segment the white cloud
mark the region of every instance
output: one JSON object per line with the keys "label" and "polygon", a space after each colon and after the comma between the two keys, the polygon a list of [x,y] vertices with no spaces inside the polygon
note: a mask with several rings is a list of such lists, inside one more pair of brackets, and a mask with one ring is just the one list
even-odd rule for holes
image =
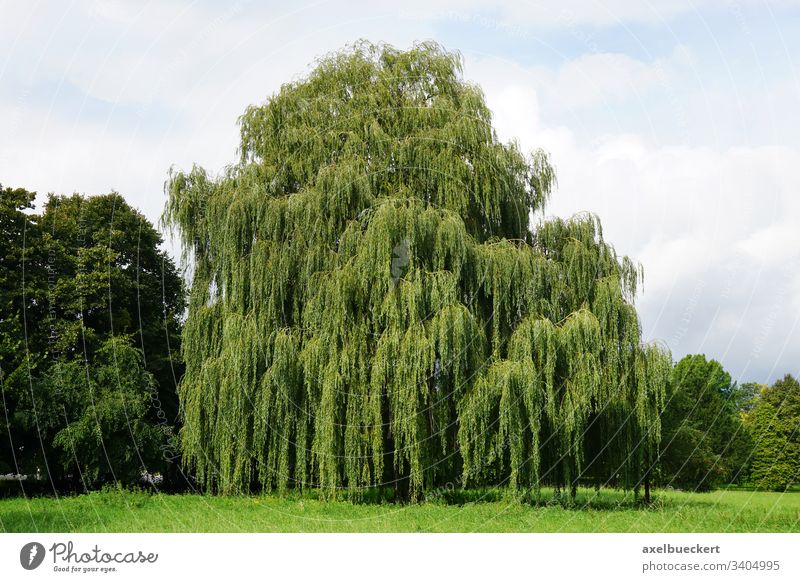
{"label": "white cloud", "polygon": [[744,240],[740,241],[738,246],[751,258],[764,264],[776,265],[780,267],[791,265],[791,260],[796,262],[800,255],[800,228],[795,220],[792,224],[773,224],[755,232]]}
{"label": "white cloud", "polygon": [[[524,148],[548,148],[558,170],[560,186],[547,211],[561,216],[588,209],[599,214],[610,242],[645,265],[645,291],[639,302],[647,337],[665,339],[676,354],[703,351],[722,360],[734,374],[761,381],[796,368],[800,358],[800,328],[790,314],[800,314],[799,215],[800,153],[795,119],[798,85],[793,73],[764,86],[704,87],[696,82],[708,72],[687,46],[678,45],[664,57],[641,61],[626,54],[598,52],[579,27],[639,21],[661,24],[676,16],[727,4],[727,0],[696,0],[692,3],[632,1],[489,4],[482,0],[392,3],[357,2],[344,6],[338,2],[262,7],[243,0],[216,12],[210,5],[172,1],[159,3],[91,2],[66,5],[4,5],[0,29],[0,111],[0,181],[45,191],[99,193],[116,188],[155,221],[164,205],[161,187],[170,165],[186,168],[196,161],[214,172],[234,159],[238,139],[235,120],[247,104],[261,102],[284,82],[305,74],[314,58],[363,36],[401,46],[435,36],[437,21],[532,30],[558,29],[587,53],[554,66],[528,66],[501,57],[467,55],[466,76],[483,86],[501,138],[518,138]],[[80,96],[67,115],[60,108],[70,87]],[[742,142],[739,126],[753,129]]]}
{"label": "white cloud", "polygon": [[658,86],[666,74],[660,65],[652,66],[622,54],[602,54],[589,54],[567,62],[558,70],[552,86],[554,94],[558,95],[562,108],[567,109],[590,106],[610,100],[636,98],[646,91]]}
{"label": "white cloud", "polygon": [[[557,2],[465,0],[441,0],[434,4],[424,0],[407,0],[403,5],[403,12],[418,17],[441,17],[463,20],[471,20],[487,27],[502,27],[510,31],[518,31],[522,28],[545,29],[557,28],[569,30],[586,25],[597,27],[616,26],[634,23],[656,24],[666,26],[676,18],[687,15],[699,15],[708,10],[741,10],[748,7],[764,7],[763,0],[738,0],[734,6],[727,0],[563,0]],[[797,4],[796,0],[770,0],[769,8]]]}
{"label": "white cloud", "polygon": [[[543,99],[549,107],[563,113],[576,109],[605,105],[614,101],[636,99],[659,84],[666,74],[664,62],[644,63],[622,54],[587,54],[573,60],[568,60],[555,70],[547,67],[526,67],[517,63],[490,56],[473,57],[468,59],[468,68],[471,76],[487,90],[493,91],[516,92],[516,98]],[[517,79],[517,85],[503,86],[509,79]],[[503,108],[497,107],[496,116],[502,116]]]}
{"label": "white cloud", "polygon": [[[599,214],[606,236],[619,250],[642,262],[645,268],[645,290],[638,303],[647,337],[666,341],[676,356],[700,351],[722,360],[738,379],[765,381],[792,369],[800,359],[800,331],[784,313],[796,313],[800,280],[800,230],[797,226],[800,174],[800,149],[784,146],[725,147],[657,145],[637,134],[609,133],[583,143],[568,126],[550,127],[538,117],[542,90],[542,72],[484,58],[466,69],[467,76],[482,81],[499,133],[504,138],[517,137],[524,148],[544,147],[550,151],[559,173],[559,186],[547,213],[562,216],[588,210]],[[648,86],[653,78],[642,63],[628,69],[640,72],[624,82]],[[609,59],[580,59],[581,67],[598,67],[585,77],[602,76]],[[561,71],[551,73],[557,79]]]}

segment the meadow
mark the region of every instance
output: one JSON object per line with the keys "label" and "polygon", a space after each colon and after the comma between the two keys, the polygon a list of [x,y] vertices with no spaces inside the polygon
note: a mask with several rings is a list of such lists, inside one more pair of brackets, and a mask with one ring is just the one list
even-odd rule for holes
{"label": "meadow", "polygon": [[278,495],[221,497],[185,494],[170,495],[140,491],[108,490],[81,495],[54,497],[0,499],[0,531],[9,532],[618,532],[800,532],[800,491],[782,493],[738,490],[721,490],[705,493],[658,490],[651,505],[645,506],[635,502],[631,495],[615,490],[580,490],[574,504],[555,502],[551,492],[543,492],[539,505],[523,503],[498,490],[476,491],[456,498],[409,505],[374,502],[323,501],[312,495]]}

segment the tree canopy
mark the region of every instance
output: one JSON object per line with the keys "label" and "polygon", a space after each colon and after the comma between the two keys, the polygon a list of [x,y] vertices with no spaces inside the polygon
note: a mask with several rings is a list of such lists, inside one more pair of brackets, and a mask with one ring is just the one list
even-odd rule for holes
{"label": "tree canopy", "polygon": [[687,355],[675,365],[663,417],[663,439],[661,447],[662,481],[668,485],[697,490],[708,490],[719,484],[740,481],[747,477],[752,445],[748,432],[742,421],[741,412],[750,405],[749,400],[754,389],[752,385],[737,386],[718,361],[706,359],[705,355]]}
{"label": "tree canopy", "polygon": [[792,375],[787,375],[772,386],[764,388],[755,400],[756,404],[748,415],[747,422],[752,431],[754,444],[751,480],[754,485],[764,489],[783,490],[790,486],[800,483],[800,383]]}
{"label": "tree canopy", "polygon": [[178,420],[177,378],[182,372],[179,356],[179,318],[184,308],[182,279],[173,262],[159,246],[163,240],[150,222],[116,193],[97,196],[49,196],[39,214],[32,206],[36,195],[23,189],[0,188],[2,302],[0,316],[0,379],[2,391],[0,414],[0,472],[48,476],[54,487],[89,487],[115,480],[126,483],[136,481],[143,470],[166,471],[165,456],[178,456],[178,447],[167,442]]}
{"label": "tree canopy", "polygon": [[179,231],[192,274],[188,316],[182,337],[186,372],[178,389],[185,423],[180,434],[186,460],[206,487],[226,493],[256,488],[319,487],[329,494],[391,484],[403,495],[414,499],[445,483],[507,483],[513,488],[535,488],[544,483],[573,488],[580,478],[637,488],[655,460],[663,401],[671,360],[663,348],[644,344],[633,300],[642,276],[639,267],[604,240],[599,220],[592,214],[537,222],[555,181],[555,172],[545,152],[523,153],[516,143],[500,143],[480,89],[462,80],[460,56],[427,42],[402,52],[389,46],[361,43],[321,60],[307,78],[285,85],[263,105],[249,107],[241,118],[240,160],[215,178],[199,167],[170,175],[165,222]]}

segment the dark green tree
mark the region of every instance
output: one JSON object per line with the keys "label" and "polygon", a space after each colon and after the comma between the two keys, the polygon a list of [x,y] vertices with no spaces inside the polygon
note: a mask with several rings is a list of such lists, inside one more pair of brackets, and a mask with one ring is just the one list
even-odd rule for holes
{"label": "dark green tree", "polygon": [[744,417],[751,412],[757,403],[760,394],[766,387],[765,385],[753,382],[737,384],[732,387],[732,398],[734,406]]}
{"label": "dark green tree", "polygon": [[40,384],[42,395],[49,396],[57,392],[65,408],[66,427],[58,418],[53,427],[56,431],[53,442],[61,463],[67,472],[80,476],[81,481],[90,487],[109,482],[134,483],[144,470],[155,471],[164,467],[163,453],[172,434],[172,426],[154,424],[147,419],[151,406],[151,394],[158,391],[153,375],[145,370],[141,351],[133,347],[129,337],[119,336],[105,341],[93,356],[91,364],[74,359],[58,363],[51,367]]}
{"label": "dark green tree", "polygon": [[800,483],[800,384],[792,375],[787,375],[772,386],[762,390],[755,406],[746,420],[751,429],[754,445],[751,479],[752,483],[761,488],[773,490],[783,490],[792,485]]}
{"label": "dark green tree", "polygon": [[[182,282],[174,264],[160,248],[161,238],[152,225],[117,193],[91,197],[50,195],[40,216],[32,212],[33,195],[3,189],[3,227],[11,233],[3,237],[4,269],[13,272],[3,283],[2,335],[3,401],[3,463],[24,474],[42,473],[50,476],[57,488],[80,477],[56,450],[55,437],[79,418],[86,418],[83,404],[97,382],[91,378],[109,364],[103,360],[108,341],[125,336],[142,355],[142,367],[154,381],[134,383],[147,398],[144,417],[138,418],[139,405],[132,407],[132,422],[147,422],[164,434],[174,431],[177,417],[176,377],[182,372],[179,355],[179,317],[183,309]],[[141,373],[134,357],[119,360],[116,373],[137,378]],[[126,455],[115,459],[120,474],[131,475],[123,465],[132,460]],[[176,443],[159,451],[164,456],[177,456]],[[164,462],[147,467],[155,471],[169,468]],[[91,481],[104,479],[98,472]],[[107,428],[97,427],[100,435]],[[61,449],[66,437],[60,436]]]}
{"label": "dark green tree", "polygon": [[452,481],[506,483],[515,488],[537,487],[542,481],[569,489],[588,476],[633,487],[647,479],[660,434],[659,414],[671,359],[662,350],[642,344],[639,321],[632,303],[641,272],[603,239],[599,221],[591,215],[551,221],[531,230],[531,215],[542,210],[556,177],[547,156],[541,150],[525,156],[515,143],[499,143],[480,89],[461,80],[461,58],[429,42],[405,51],[362,43],[322,60],[307,79],[286,85],[263,106],[249,107],[241,119],[241,160],[216,180],[199,168],[171,175],[165,220],[179,229],[194,275],[183,344],[186,372],[179,391],[185,418],[181,435],[187,460],[205,486],[222,491],[318,486],[331,496],[343,488],[356,495],[365,488],[393,483],[401,497],[417,498],[439,484]]}
{"label": "dark green tree", "polygon": [[31,249],[39,249],[38,217],[32,212],[36,194],[20,188],[5,188],[0,185],[0,282],[0,377],[0,389],[2,393],[0,418],[0,473],[19,473],[25,470],[21,457],[26,456],[25,443],[19,442],[13,447],[8,433],[12,430],[13,405],[19,393],[26,388],[29,375],[35,373],[40,357],[28,358],[28,344],[37,355],[44,345],[38,337],[29,338],[26,344],[26,316],[34,321],[41,320],[44,315],[42,305],[32,301],[30,289],[42,286],[45,282],[42,277],[43,271],[31,262]]}
{"label": "dark green tree", "polygon": [[746,476],[751,447],[748,431],[742,422],[735,396],[737,389],[730,376],[716,360],[709,360],[703,355],[689,355],[680,360],[674,368],[665,410],[662,418],[663,436],[660,459],[663,481],[667,484],[689,489],[708,490],[720,484],[740,480]]}
{"label": "dark green tree", "polygon": [[[41,261],[48,268],[54,283],[50,297],[42,297],[54,317],[55,336],[50,348],[59,355],[91,354],[110,337],[117,335],[131,335],[136,345],[144,354],[146,368],[154,377],[158,385],[161,404],[168,420],[173,423],[177,416],[176,378],[181,372],[173,367],[179,360],[179,319],[184,307],[181,279],[173,262],[161,248],[162,238],[149,221],[116,193],[96,196],[49,196],[39,221],[41,232]],[[49,328],[52,324],[45,321],[38,324]]]}

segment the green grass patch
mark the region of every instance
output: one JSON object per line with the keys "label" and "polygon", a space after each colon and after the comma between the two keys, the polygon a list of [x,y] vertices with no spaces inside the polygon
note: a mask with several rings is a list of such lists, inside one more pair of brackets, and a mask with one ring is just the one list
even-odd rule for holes
{"label": "green grass patch", "polygon": [[0,531],[13,532],[796,532],[800,531],[800,492],[781,493],[733,490],[696,493],[673,491],[656,491],[654,503],[647,507],[635,502],[631,495],[617,490],[604,489],[599,491],[581,489],[574,504],[557,503],[550,491],[543,491],[539,505],[523,503],[500,490],[478,491],[433,502],[405,505],[376,502],[323,501],[312,495],[284,495],[221,497],[205,495],[173,495],[111,490],[67,497],[12,498],[0,500]]}

